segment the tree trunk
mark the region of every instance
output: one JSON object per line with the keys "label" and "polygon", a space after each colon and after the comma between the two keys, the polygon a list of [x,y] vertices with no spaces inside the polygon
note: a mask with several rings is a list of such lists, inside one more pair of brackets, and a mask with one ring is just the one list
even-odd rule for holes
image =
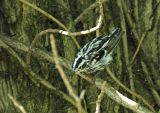
{"label": "tree trunk", "polygon": [[[37,33],[49,28],[68,30],[71,32],[84,30],[85,29],[89,29],[95,26],[98,19],[99,11],[98,4],[94,3],[94,0],[53,0],[55,1],[45,0],[40,1],[32,0],[28,0],[27,2],[31,3],[47,12],[64,24],[64,26],[46,16],[31,6],[29,6],[19,0],[12,1],[6,0],[2,0],[0,3],[0,113],[18,113],[21,111],[16,107],[15,107],[11,99],[10,100],[8,95],[13,96],[25,109],[29,113],[76,113],[77,111],[73,104],[74,103],[73,99],[69,94],[51,58],[42,56],[43,54],[37,57],[32,54],[29,58],[28,51],[29,47],[31,44]],[[103,4],[104,10],[104,14],[103,23],[100,29],[93,33],[87,35],[83,35],[75,37],[63,36],[60,34],[55,34],[58,51],[59,56],[66,59],[71,64],[80,45],[81,47],[86,43],[100,34],[110,34],[115,27],[120,27],[122,32],[122,38],[119,44],[115,49],[113,55],[113,60],[109,66],[116,77],[120,81],[127,87],[140,95],[149,102],[156,112],[160,107],[160,98],[159,94],[160,88],[160,40],[159,35],[160,37],[160,2],[157,0],[144,0],[140,1],[136,0],[125,0],[110,1],[104,0]],[[69,80],[79,96],[83,89],[86,91],[82,104],[88,113],[94,113],[96,109],[96,101],[100,91],[94,86],[66,69],[64,69]],[[99,73],[93,76],[104,80],[117,90],[129,98],[147,107],[140,99],[136,98],[134,94],[131,94],[117,84],[109,75],[105,69]],[[101,113],[130,113],[131,111],[121,106],[105,95],[102,101],[101,106]],[[49,37],[49,33],[48,33],[40,37],[40,38],[34,47],[35,51],[33,52],[45,52],[46,54],[51,55],[51,47]],[[82,17],[77,18],[83,11],[86,12]],[[91,8],[85,11],[89,6]],[[91,7],[92,4],[97,4]]]}

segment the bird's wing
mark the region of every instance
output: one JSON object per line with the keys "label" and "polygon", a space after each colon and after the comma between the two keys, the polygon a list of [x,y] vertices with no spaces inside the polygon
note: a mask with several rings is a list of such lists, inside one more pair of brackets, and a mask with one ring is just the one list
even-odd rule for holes
{"label": "bird's wing", "polygon": [[86,44],[83,48],[83,53],[84,53],[88,55],[89,54],[94,54],[94,51],[96,55],[99,51],[104,50],[106,50],[108,54],[109,53],[110,53],[116,45],[118,42],[120,38],[120,29],[118,28],[116,28],[110,35],[100,36],[94,39],[89,43]]}
{"label": "bird's wing", "polygon": [[120,37],[121,37],[121,33],[119,28],[117,28],[108,36],[104,37],[105,40],[105,37],[107,41],[106,41],[100,49],[101,51],[101,49],[105,49],[106,50],[108,54],[112,51],[119,41]]}

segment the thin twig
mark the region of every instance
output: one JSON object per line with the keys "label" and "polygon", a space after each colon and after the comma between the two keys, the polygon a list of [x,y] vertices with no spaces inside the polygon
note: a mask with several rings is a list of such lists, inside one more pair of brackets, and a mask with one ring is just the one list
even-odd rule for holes
{"label": "thin twig", "polygon": [[134,0],[133,4],[134,6],[134,11],[133,11],[134,13],[134,17],[136,21],[136,23],[139,19],[139,7],[138,0]]}
{"label": "thin twig", "polygon": [[103,83],[101,92],[98,96],[96,103],[96,112],[94,113],[100,113],[100,106],[102,99],[104,96],[105,91],[104,91],[106,83],[104,80],[104,83]]}
{"label": "thin twig", "polygon": [[59,58],[57,51],[55,40],[54,36],[52,33],[50,36],[51,45],[52,49],[52,53],[53,59],[55,63],[56,67],[58,70],[65,85],[69,93],[74,99],[76,103],[75,104],[78,110],[78,113],[85,113],[85,111],[82,106],[81,104],[81,100],[76,94],[73,88],[69,82],[69,81],[62,67],[61,66],[58,58]]}
{"label": "thin twig", "polygon": [[155,91],[157,90],[153,87],[154,85],[152,78],[151,78],[149,73],[148,70],[147,66],[146,65],[143,61],[142,59],[141,63],[143,70],[143,71],[145,74],[144,73],[146,80],[147,78],[147,81],[150,87],[149,87],[151,91],[154,98],[155,98],[155,102],[156,102],[159,107],[160,105],[160,97],[158,91]]}
{"label": "thin twig", "polygon": [[63,25],[65,24],[63,24],[57,19],[50,14],[40,8],[35,5],[32,4],[25,0],[18,0],[20,1],[24,4],[34,9],[42,14],[56,23],[61,27],[66,30],[67,28]]}
{"label": "thin twig", "polygon": [[126,19],[128,23],[132,33],[133,33],[134,37],[133,37],[135,42],[138,43],[139,41],[139,36],[135,28],[135,23],[132,21],[131,17],[128,12],[127,7],[124,1],[125,0],[120,0],[118,1],[122,3],[121,4],[120,6],[123,10],[124,14],[125,17],[126,15]]}
{"label": "thin twig", "polygon": [[19,109],[22,113],[27,113],[23,106],[13,97],[9,94],[8,95],[9,99],[13,102],[14,106]]}
{"label": "thin twig", "polygon": [[[124,35],[122,35],[122,41],[123,45],[124,57],[125,62],[129,77],[129,82],[131,89],[131,90],[135,92],[135,90],[134,79],[133,81],[134,78],[132,70],[132,67],[129,66],[129,59],[128,48],[128,44],[126,30],[126,25],[124,24],[126,24],[123,11],[122,8],[122,1],[124,0],[117,0],[117,3],[119,6],[122,17],[121,18],[121,23],[122,31],[125,31]],[[132,95],[133,100],[135,100],[137,99],[133,96],[135,95]]]}
{"label": "thin twig", "polygon": [[[99,5],[98,2],[96,2],[91,5],[86,9],[74,20],[74,24],[76,25],[85,15],[86,14],[90,11],[88,10],[91,10],[95,8]],[[108,2],[108,0],[103,0],[102,3]]]}
{"label": "thin twig", "polygon": [[62,78],[65,85],[70,95],[76,100],[78,99],[78,98],[75,93],[73,88],[69,82],[69,81],[66,76],[65,73],[62,68],[58,59],[58,55],[56,46],[55,39],[52,33],[50,36],[50,38],[52,50],[53,59],[55,63],[56,67],[58,70],[61,76],[61,78]]}
{"label": "thin twig", "polygon": [[146,34],[147,33],[143,33],[140,40],[137,48],[130,62],[130,65],[134,62],[135,58],[137,55],[140,49],[140,47]]}

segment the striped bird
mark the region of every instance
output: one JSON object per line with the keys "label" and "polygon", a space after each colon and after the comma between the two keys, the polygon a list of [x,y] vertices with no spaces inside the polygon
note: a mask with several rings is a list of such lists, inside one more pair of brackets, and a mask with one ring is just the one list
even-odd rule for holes
{"label": "striped bird", "polygon": [[77,54],[75,59],[74,60],[72,65],[72,69],[76,72],[80,72],[93,73],[99,70],[102,70],[105,66],[109,64],[109,63],[112,59],[112,54],[113,50],[118,42],[120,38],[120,35],[121,33],[119,28],[117,28],[109,35],[100,36],[96,38],[95,38],[90,42],[89,42],[82,47]]}

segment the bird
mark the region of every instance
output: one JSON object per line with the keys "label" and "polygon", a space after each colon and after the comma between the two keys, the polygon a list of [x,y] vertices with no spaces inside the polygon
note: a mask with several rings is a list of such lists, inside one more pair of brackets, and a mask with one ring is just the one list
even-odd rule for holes
{"label": "bird", "polygon": [[72,70],[76,72],[82,72],[89,73],[93,73],[103,69],[112,61],[112,54],[115,47],[119,41],[120,37],[121,37],[121,33],[120,28],[116,28],[110,33],[112,34],[106,35],[102,35],[98,37],[94,38],[94,39],[87,43],[78,51],[74,60],[73,61],[72,66]]}

